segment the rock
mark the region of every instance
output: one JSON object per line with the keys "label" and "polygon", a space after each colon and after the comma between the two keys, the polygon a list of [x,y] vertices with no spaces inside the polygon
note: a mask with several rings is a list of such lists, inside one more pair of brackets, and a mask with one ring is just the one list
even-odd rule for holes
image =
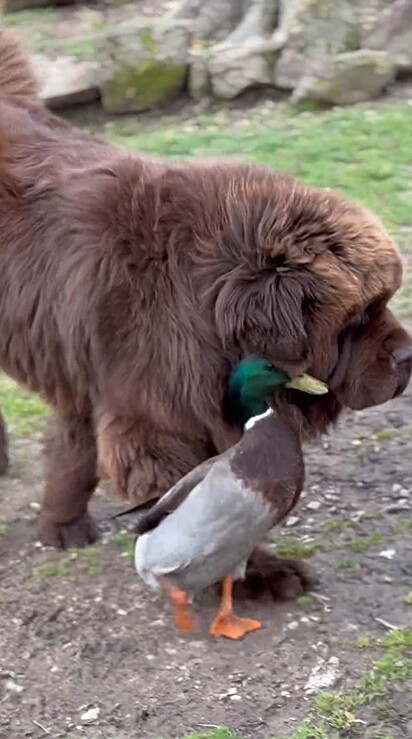
{"label": "rock", "polygon": [[320,509],[321,507],[321,502],[315,500],[313,501],[308,502],[306,506],[308,510],[312,510],[315,511]]}
{"label": "rock", "polygon": [[212,47],[209,53],[207,64],[212,93],[218,98],[233,99],[249,88],[256,86],[273,84],[275,63],[277,53],[272,40],[268,39],[257,38],[248,40],[242,43],[231,43],[223,42]]}
{"label": "rock", "polygon": [[375,24],[369,35],[365,36],[363,45],[373,49],[385,50],[389,55],[396,66],[399,72],[408,73],[412,71],[412,4],[410,0],[392,0],[388,5],[378,16]]}
{"label": "rock", "polygon": [[106,74],[101,89],[103,108],[110,113],[137,112],[150,109],[168,101],[180,93],[185,84],[188,66],[189,32],[186,25],[171,25],[160,20],[139,21],[129,24],[123,23],[107,32],[104,43],[105,47],[104,51],[107,61]]}
{"label": "rock", "polygon": [[274,41],[281,50],[276,67],[275,81],[277,86],[292,91],[306,72],[308,65],[317,60],[344,52],[359,49],[361,41],[360,31],[355,1],[345,0],[295,0],[291,2],[284,0],[281,4],[280,24],[273,37]]}
{"label": "rock", "polygon": [[99,718],[100,712],[100,708],[98,707],[91,707],[86,711],[82,713],[80,717],[83,724],[89,725],[90,724],[94,723]]}
{"label": "rock", "polygon": [[326,662],[323,658],[319,658],[316,666],[312,670],[304,689],[306,694],[310,695],[318,692],[326,688],[330,688],[334,686],[340,678],[341,674],[339,669],[340,663],[338,657],[332,657]]}
{"label": "rock", "polygon": [[24,689],[23,686],[22,686],[18,684],[14,681],[10,679],[6,681],[5,685],[5,689],[9,691],[10,692],[18,694],[22,693]]}
{"label": "rock", "polygon": [[288,527],[292,527],[298,524],[300,520],[298,516],[295,516],[291,515],[293,516],[289,516],[285,523],[285,526]]}
{"label": "rock", "polygon": [[41,85],[40,96],[45,103],[51,107],[59,108],[79,103],[91,102],[99,98],[99,88],[102,78],[101,65],[97,62],[76,60],[71,57],[61,57],[51,60],[42,55],[33,55],[32,60],[35,71]]}
{"label": "rock", "polygon": [[379,557],[390,560],[393,559],[396,554],[396,550],[394,549],[386,549],[388,550],[383,550],[377,554]]}
{"label": "rock", "polygon": [[303,77],[292,94],[292,101],[297,102],[309,100],[321,103],[341,105],[355,103],[376,98],[394,79],[396,70],[387,53],[382,51],[364,50],[343,53],[313,64],[309,74]]}
{"label": "rock", "polygon": [[4,0],[4,12],[9,13],[24,10],[36,9],[40,8],[53,7],[57,5],[70,5],[75,4],[76,0]]}

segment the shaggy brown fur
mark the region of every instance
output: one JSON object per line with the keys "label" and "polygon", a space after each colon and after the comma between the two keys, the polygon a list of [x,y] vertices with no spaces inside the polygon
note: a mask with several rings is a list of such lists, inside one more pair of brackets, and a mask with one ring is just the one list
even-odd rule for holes
{"label": "shaggy brown fur", "polygon": [[[292,372],[307,371],[330,383],[332,393],[323,399],[298,398],[307,437],[322,432],[337,418],[343,406],[360,408],[386,401],[403,391],[411,375],[411,340],[385,306],[401,282],[402,266],[395,244],[372,214],[329,191],[312,189],[281,173],[262,167],[230,162],[170,163],[124,153],[103,142],[87,137],[41,108],[35,100],[35,86],[26,60],[4,33],[0,39],[0,365],[5,372],[44,399],[57,411],[57,426],[48,448],[45,491],[40,520],[41,541],[57,546],[84,545],[96,536],[87,509],[100,470],[109,476],[122,496],[140,502],[165,491],[182,475],[214,452],[221,452],[240,437],[241,430],[229,428],[222,417],[221,402],[228,370],[239,358],[251,353],[267,356],[279,368]],[[276,589],[277,576],[289,593],[281,563],[271,557],[271,566],[260,552],[252,565],[255,591],[258,572]],[[290,399],[286,394],[279,402],[281,411]]]}

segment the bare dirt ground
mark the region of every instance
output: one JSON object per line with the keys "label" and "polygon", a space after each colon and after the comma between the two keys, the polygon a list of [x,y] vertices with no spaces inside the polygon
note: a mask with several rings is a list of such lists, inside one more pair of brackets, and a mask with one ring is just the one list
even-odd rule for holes
{"label": "bare dirt ground", "polygon": [[[264,627],[240,643],[209,639],[206,629],[218,602],[210,593],[197,606],[199,621],[197,634],[183,639],[174,632],[165,603],[145,590],[135,576],[128,551],[132,540],[124,530],[124,519],[108,520],[119,507],[100,492],[92,505],[104,532],[102,543],[84,552],[58,553],[36,545],[36,513],[29,504],[39,499],[41,488],[40,439],[12,437],[12,471],[0,484],[2,532],[0,543],[0,739],[31,737],[106,739],[170,739],[191,731],[204,732],[222,724],[244,739],[288,738],[311,712],[315,700],[307,684],[317,667],[325,679],[324,686],[349,692],[376,658],[372,637],[383,637],[391,626],[403,628],[411,626],[412,522],[412,386],[404,396],[385,406],[349,416],[332,435],[308,452],[306,493],[290,520],[276,533],[280,552],[309,554],[322,579],[313,597],[286,604],[246,602],[238,610],[262,620]],[[330,721],[327,733],[301,733],[301,737],[362,737],[399,739],[412,736],[411,683],[394,681],[377,699],[356,712]]]}

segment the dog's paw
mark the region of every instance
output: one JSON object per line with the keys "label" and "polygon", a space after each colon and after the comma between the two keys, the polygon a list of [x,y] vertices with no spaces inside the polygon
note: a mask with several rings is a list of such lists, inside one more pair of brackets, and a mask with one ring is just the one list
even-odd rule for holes
{"label": "dog's paw", "polygon": [[42,544],[64,550],[74,548],[82,548],[94,543],[98,539],[99,535],[98,528],[89,514],[87,512],[84,516],[77,520],[67,524],[55,523],[48,520],[43,520],[40,515],[39,530],[39,538]]}

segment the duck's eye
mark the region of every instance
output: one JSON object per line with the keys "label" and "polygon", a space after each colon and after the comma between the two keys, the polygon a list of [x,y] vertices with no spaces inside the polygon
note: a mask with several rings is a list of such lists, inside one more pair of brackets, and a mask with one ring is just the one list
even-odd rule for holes
{"label": "duck's eye", "polygon": [[269,363],[266,364],[266,369],[269,371],[274,371],[275,368],[274,368],[273,364]]}

